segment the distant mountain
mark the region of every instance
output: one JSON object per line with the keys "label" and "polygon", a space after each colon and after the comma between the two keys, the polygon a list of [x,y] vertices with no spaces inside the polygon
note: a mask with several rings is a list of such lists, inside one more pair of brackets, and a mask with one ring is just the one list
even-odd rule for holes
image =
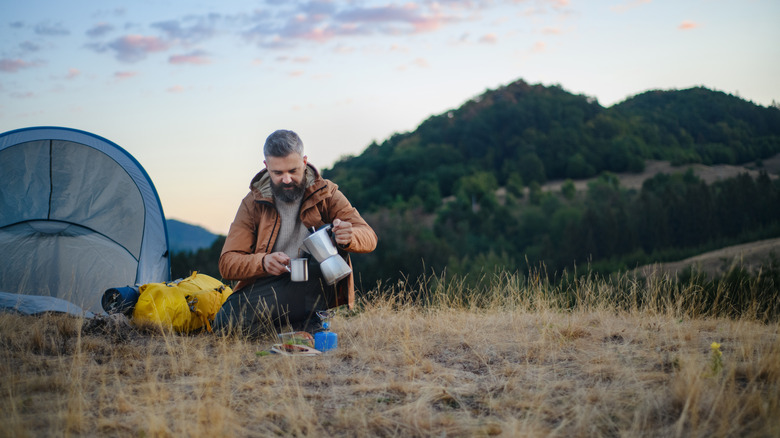
{"label": "distant mountain", "polygon": [[178,253],[187,251],[192,252],[211,246],[219,235],[210,232],[202,227],[186,223],[173,219],[167,219],[168,236],[170,249],[172,253]]}

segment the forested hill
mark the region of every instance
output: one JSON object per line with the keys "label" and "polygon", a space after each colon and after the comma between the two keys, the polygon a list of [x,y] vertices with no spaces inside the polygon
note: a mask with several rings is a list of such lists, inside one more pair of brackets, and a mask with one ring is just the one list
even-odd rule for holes
{"label": "forested hill", "polygon": [[499,186],[517,187],[553,179],[578,179],[591,177],[604,172],[642,171],[646,159],[668,160],[673,163],[732,164],[757,161],[780,153],[780,108],[759,106],[728,94],[703,88],[663,91],[648,91],[606,109],[591,97],[572,94],[557,86],[530,85],[520,80],[494,90],[489,90],[452,111],[430,117],[413,132],[396,134],[379,144],[371,144],[360,156],[346,157],[323,174],[338,183],[357,207],[364,211],[371,211],[412,200],[425,204],[430,212],[444,197],[452,196],[466,182],[492,175]]}

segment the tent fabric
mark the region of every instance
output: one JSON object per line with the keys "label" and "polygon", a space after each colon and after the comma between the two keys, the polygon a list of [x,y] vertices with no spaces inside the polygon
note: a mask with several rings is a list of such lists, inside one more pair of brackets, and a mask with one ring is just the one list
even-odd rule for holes
{"label": "tent fabric", "polygon": [[65,313],[73,316],[91,318],[95,315],[92,312],[86,311],[72,303],[63,299],[49,296],[39,296],[15,294],[0,292],[0,310],[9,311],[26,315],[37,315],[47,313]]}
{"label": "tent fabric", "polygon": [[56,297],[93,312],[101,312],[101,298],[104,291],[113,287],[170,281],[170,269],[167,230],[161,203],[151,180],[140,164],[126,151],[111,141],[88,132],[58,127],[35,127],[0,133],[0,291],[17,294]]}

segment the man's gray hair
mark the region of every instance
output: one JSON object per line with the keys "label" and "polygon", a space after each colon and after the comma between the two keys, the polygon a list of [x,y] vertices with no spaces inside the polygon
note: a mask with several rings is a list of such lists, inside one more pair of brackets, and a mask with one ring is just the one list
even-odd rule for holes
{"label": "man's gray hair", "polygon": [[264,145],[263,152],[265,157],[286,157],[292,153],[296,153],[303,157],[304,148],[303,143],[299,136],[295,132],[288,130],[277,130],[268,136]]}

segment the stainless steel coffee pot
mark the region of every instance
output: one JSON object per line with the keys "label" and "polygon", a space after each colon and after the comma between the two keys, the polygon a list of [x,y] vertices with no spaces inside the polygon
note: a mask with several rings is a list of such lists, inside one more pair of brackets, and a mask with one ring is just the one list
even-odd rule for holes
{"label": "stainless steel coffee pot", "polygon": [[348,276],[352,271],[346,261],[339,255],[334,243],[332,236],[332,225],[328,224],[315,231],[303,241],[303,247],[319,262],[323,276],[328,284],[331,285]]}

